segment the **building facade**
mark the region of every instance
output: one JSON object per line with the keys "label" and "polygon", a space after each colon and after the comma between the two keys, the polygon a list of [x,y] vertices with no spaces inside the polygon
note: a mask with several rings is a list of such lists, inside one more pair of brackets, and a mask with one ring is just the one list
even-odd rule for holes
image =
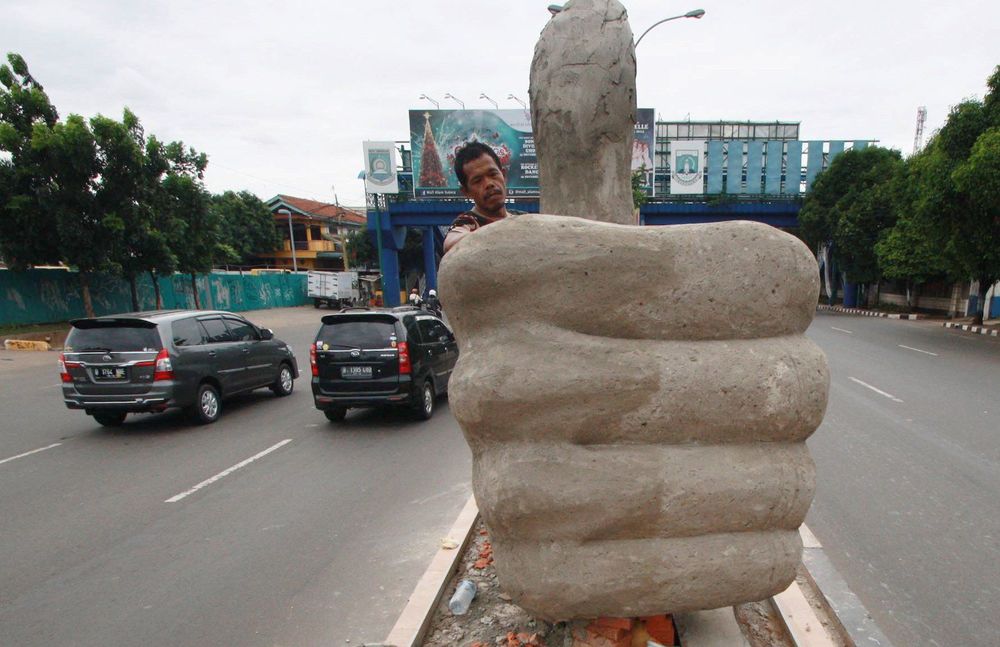
{"label": "building facade", "polygon": [[364,213],[338,205],[284,195],[278,195],[265,202],[274,216],[275,227],[281,240],[281,246],[270,253],[258,255],[258,265],[264,268],[310,270],[340,270],[349,269],[345,261],[344,242],[350,233],[365,228],[368,222]]}

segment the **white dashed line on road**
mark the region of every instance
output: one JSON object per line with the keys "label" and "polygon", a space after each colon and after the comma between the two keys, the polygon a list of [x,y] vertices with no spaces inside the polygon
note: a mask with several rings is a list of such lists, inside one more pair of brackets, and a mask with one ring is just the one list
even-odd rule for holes
{"label": "white dashed line on road", "polygon": [[933,352],[922,350],[917,348],[911,347],[905,345],[899,344],[898,346],[905,349],[933,356],[938,356],[938,354]]}
{"label": "white dashed line on road", "polygon": [[900,403],[904,401],[888,393],[877,388],[858,379],[853,377],[849,377],[849,379],[895,402]]}
{"label": "white dashed line on road", "polygon": [[269,448],[205,480],[186,491],[176,495],[166,500],[165,503],[175,503],[187,497],[200,489],[213,483],[241,468],[274,451],[291,442],[293,439],[286,439]]}
{"label": "white dashed line on road", "polygon": [[48,446],[29,451],[21,454],[4,459],[0,460],[0,464],[2,464],[20,458],[24,457],[56,447],[61,445],[63,443],[55,443]]}
{"label": "white dashed line on road", "polygon": [[848,334],[853,334],[853,332],[852,331],[836,327],[831,327],[831,329],[837,331],[842,332]]}

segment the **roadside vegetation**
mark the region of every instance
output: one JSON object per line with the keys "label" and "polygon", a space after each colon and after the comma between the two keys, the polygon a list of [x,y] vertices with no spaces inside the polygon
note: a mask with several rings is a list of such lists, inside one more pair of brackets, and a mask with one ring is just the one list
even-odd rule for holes
{"label": "roadside vegetation", "polygon": [[137,115],[125,107],[120,119],[99,115],[88,120],[74,113],[63,119],[21,56],[10,52],[6,64],[0,66],[0,254],[13,271],[35,266],[63,264],[78,269],[83,303],[88,317],[94,314],[89,285],[93,273],[119,274],[130,283],[133,308],[139,309],[136,278],[149,273],[157,290],[156,277],[181,272],[190,273],[193,286],[196,275],[207,273],[218,263],[247,263],[256,252],[271,251],[280,244],[271,213],[260,199],[247,192],[212,195],[203,184],[209,157],[180,141],[164,142],[144,130]]}
{"label": "roadside vegetation", "polygon": [[987,80],[988,92],[983,100],[967,99],[953,107],[944,126],[934,134],[925,147],[904,160],[898,151],[875,147],[841,153],[817,178],[799,216],[801,237],[817,252],[824,248],[830,260],[851,284],[876,284],[883,278],[904,281],[910,306],[922,283],[942,277],[953,281],[977,280],[979,288],[976,322],[981,325],[986,291],[1000,279],[1000,65]]}

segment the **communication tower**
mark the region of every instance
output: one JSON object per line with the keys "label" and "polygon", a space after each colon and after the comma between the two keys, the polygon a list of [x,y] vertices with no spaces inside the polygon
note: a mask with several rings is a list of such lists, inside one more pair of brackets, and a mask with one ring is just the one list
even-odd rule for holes
{"label": "communication tower", "polygon": [[926,120],[927,112],[926,106],[919,106],[917,112],[917,116],[915,133],[913,147],[913,154],[916,154],[919,150],[922,144],[922,140],[925,120]]}

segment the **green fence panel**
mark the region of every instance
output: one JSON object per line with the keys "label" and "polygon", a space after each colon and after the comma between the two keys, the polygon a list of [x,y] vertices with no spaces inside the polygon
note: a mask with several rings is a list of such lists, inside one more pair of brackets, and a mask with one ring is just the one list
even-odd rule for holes
{"label": "green fence panel", "polygon": [[[64,321],[85,316],[79,276],[76,272],[49,269],[18,272],[0,269],[0,326]],[[304,305],[308,304],[306,274],[271,274],[255,276],[232,274],[198,275],[196,282],[201,308],[240,311]],[[95,314],[99,316],[132,311],[131,292],[128,281],[116,276],[96,274],[90,277],[90,291]],[[190,275],[176,274],[158,278],[163,309],[193,309],[195,305]],[[147,274],[137,277],[136,284],[140,310],[157,309],[151,277]]]}

